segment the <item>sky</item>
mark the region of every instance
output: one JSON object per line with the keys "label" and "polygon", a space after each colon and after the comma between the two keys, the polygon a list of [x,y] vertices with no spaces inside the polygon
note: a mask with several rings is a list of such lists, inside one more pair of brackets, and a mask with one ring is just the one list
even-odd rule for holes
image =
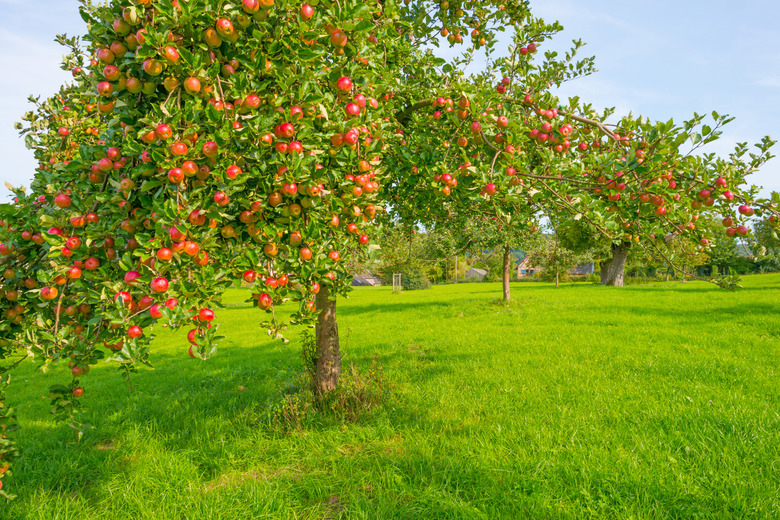
{"label": "sky", "polygon": [[[776,0],[665,0],[617,2],[602,0],[531,0],[531,11],[548,21],[559,20],[565,30],[541,50],[567,50],[573,38],[587,42],[580,55],[595,55],[598,73],[567,83],[557,94],[563,98],[576,95],[598,108],[615,107],[617,116],[631,112],[664,121],[673,118],[678,122],[691,117],[693,113],[708,114],[713,111],[734,116],[735,121],[727,125],[720,140],[705,150],[727,156],[737,142],[756,142],[766,135],[780,138],[780,34],[775,25],[780,18],[780,3]],[[0,82],[0,202],[8,201],[10,193],[4,186],[6,181],[14,185],[28,185],[34,173],[35,162],[31,151],[26,149],[13,126],[29,108],[26,100],[29,95],[50,96],[72,76],[58,67],[64,50],[53,41],[56,34],[66,33],[70,36],[85,33],[85,26],[78,13],[76,0],[0,0],[0,48],[4,49]],[[780,159],[774,158],[748,180],[765,188],[763,194],[780,190]]]}

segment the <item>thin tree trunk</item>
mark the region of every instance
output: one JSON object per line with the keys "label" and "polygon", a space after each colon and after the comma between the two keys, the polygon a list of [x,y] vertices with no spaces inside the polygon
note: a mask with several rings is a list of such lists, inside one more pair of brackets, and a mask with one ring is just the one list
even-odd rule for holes
{"label": "thin tree trunk", "polygon": [[504,250],[503,263],[503,297],[504,301],[510,301],[511,297],[510,290],[510,286],[511,258],[510,249],[509,245],[506,245]]}
{"label": "thin tree trunk", "polygon": [[[612,244],[612,259],[609,266],[606,283],[602,282],[605,285],[609,285],[617,287],[622,287],[624,281],[625,265],[627,258],[630,245],[631,244],[623,243],[620,246]],[[602,271],[602,280],[603,278],[603,269]]]}
{"label": "thin tree trunk", "polygon": [[316,326],[316,362],[314,383],[316,394],[325,394],[336,389],[338,385],[341,371],[341,357],[339,341],[336,308],[336,299],[331,300],[328,288],[322,287],[316,297],[316,306],[320,312]]}
{"label": "thin tree trunk", "polygon": [[556,268],[556,288],[560,287],[559,286],[559,272]]}

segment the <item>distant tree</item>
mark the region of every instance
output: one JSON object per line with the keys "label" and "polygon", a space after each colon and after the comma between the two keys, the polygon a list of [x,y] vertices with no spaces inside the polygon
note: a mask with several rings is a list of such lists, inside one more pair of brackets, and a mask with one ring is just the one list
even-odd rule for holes
{"label": "distant tree", "polygon": [[753,232],[755,239],[753,246],[753,250],[756,255],[756,267],[759,272],[776,272],[780,271],[780,234],[778,234],[776,222],[770,217],[756,221]]}

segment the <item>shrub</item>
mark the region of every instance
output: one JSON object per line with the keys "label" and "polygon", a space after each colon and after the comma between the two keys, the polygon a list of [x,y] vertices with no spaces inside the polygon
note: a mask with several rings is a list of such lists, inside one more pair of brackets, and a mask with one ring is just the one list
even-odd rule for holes
{"label": "shrub", "polygon": [[416,290],[427,289],[431,287],[431,283],[423,271],[419,269],[412,268],[402,272],[401,275],[401,283],[404,290]]}

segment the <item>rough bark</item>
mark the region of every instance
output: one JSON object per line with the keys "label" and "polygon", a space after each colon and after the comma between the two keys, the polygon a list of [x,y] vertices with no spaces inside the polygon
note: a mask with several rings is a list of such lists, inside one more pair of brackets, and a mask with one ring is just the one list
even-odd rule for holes
{"label": "rough bark", "polygon": [[316,392],[321,395],[337,389],[341,371],[341,357],[339,341],[336,308],[336,299],[331,300],[328,288],[322,287],[316,298],[317,309],[321,311],[316,324],[316,360],[314,384]]}
{"label": "rough bark", "polygon": [[629,248],[629,244],[623,243],[619,245],[612,244],[612,259],[609,265],[606,281],[604,281],[603,267],[602,270],[602,284],[618,287],[622,287],[624,279],[625,265],[627,259]]}
{"label": "rough bark", "polygon": [[510,287],[511,259],[511,254],[510,247],[507,245],[504,250],[503,263],[503,297],[504,301],[510,301],[511,297],[510,291]]}
{"label": "rough bark", "polygon": [[599,262],[600,274],[600,281],[601,285],[606,285],[608,278],[609,274],[610,262],[603,260]]}

